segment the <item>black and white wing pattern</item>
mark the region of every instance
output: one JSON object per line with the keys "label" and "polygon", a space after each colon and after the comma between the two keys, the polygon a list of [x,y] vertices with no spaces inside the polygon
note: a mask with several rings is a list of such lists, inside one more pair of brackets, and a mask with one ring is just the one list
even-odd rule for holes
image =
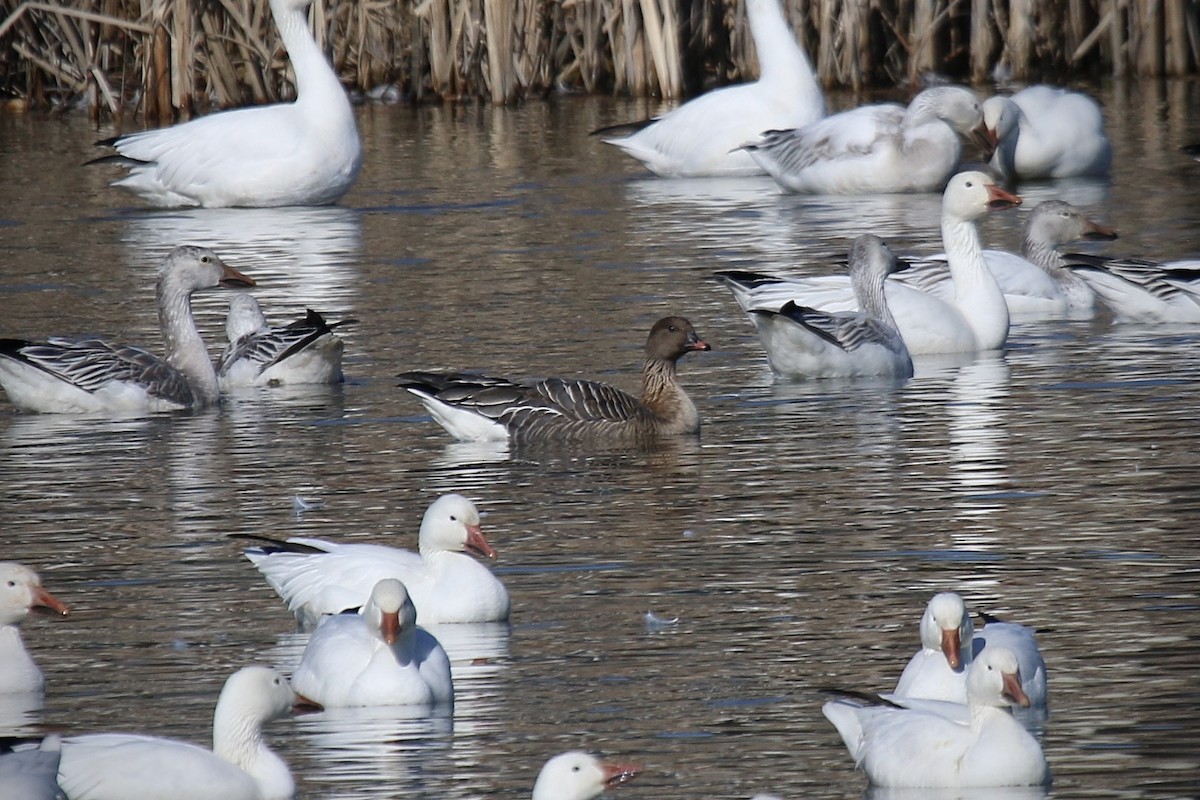
{"label": "black and white wing pattern", "polygon": [[255,364],[259,374],[312,346],[319,340],[341,326],[358,322],[354,319],[343,320],[329,325],[321,314],[308,308],[306,316],[281,328],[265,329],[254,331],[227,345],[218,362],[218,375],[226,375],[233,364],[245,360]]}
{"label": "black and white wing pattern", "polygon": [[43,342],[9,339],[0,340],[0,355],[39,370],[58,380],[89,393],[94,393],[115,382],[125,382],[142,386],[148,394],[185,407],[193,404],[193,392],[185,376],[162,358],[140,347],[111,343],[99,338],[78,338],[52,337]]}

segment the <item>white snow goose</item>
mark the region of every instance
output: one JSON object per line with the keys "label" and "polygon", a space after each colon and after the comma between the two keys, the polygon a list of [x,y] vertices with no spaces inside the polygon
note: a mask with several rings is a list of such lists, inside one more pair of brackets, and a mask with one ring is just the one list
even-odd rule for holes
{"label": "white snow goose", "polygon": [[68,607],[44,588],[38,576],[32,569],[15,562],[0,562],[0,694],[38,694],[44,689],[44,678],[40,669],[25,649],[19,626],[35,608],[46,609],[60,615],[68,614]]}
{"label": "white snow goose", "polygon": [[983,103],[984,122],[990,139],[997,144],[990,163],[1009,180],[1103,176],[1109,172],[1113,150],[1105,132],[1101,109],[1094,99],[1084,94],[1037,84],[1010,96],[992,96]]}
{"label": "white snow goose", "polygon": [[1084,254],[1067,254],[1064,258],[1067,270],[1083,279],[1111,312],[1116,321],[1138,323],[1200,323],[1200,260],[1164,262],[1132,258],[1116,258]]}
{"label": "white snow goose", "polygon": [[[945,300],[889,279],[883,287],[889,308],[910,355],[965,353],[1001,348],[1006,341],[1010,321],[1004,297],[983,259],[975,221],[991,210],[1020,204],[1020,198],[1001,189],[990,176],[977,172],[963,172],[952,177],[943,195],[941,229],[955,291],[953,299]],[[829,312],[860,310],[847,275],[784,278],[743,272],[741,279],[725,281],[744,310],[778,310],[788,302]]]}
{"label": "white snow goose", "polygon": [[[510,608],[509,594],[499,579],[466,552],[494,559],[497,555],[483,534],[478,511],[472,501],[458,494],[447,494],[434,501],[425,512],[418,536],[419,553],[379,544],[339,543],[299,536],[283,542],[268,539],[264,545],[247,549],[245,554],[306,628],[315,627],[321,616],[358,608],[367,602],[372,586],[387,577],[402,580],[416,609],[420,624],[493,622],[507,620]],[[234,534],[238,538],[263,539],[259,536]]]}
{"label": "white snow goose", "polygon": [[140,347],[114,343],[98,338],[55,337],[43,342],[0,338],[0,383],[14,404],[27,411],[54,413],[126,413],[168,411],[209,406],[218,401],[219,389],[215,370],[195,324],[190,297],[196,291],[210,288],[254,286],[253,280],[224,263],[208,248],[186,245],[175,248],[159,267],[155,293],[166,356],[161,358]]}
{"label": "white snow goose", "polygon": [[128,800],[132,798],[170,798],[174,800],[288,800],[294,795],[294,782],[287,764],[262,741],[262,725],[296,708],[314,704],[295,694],[285,679],[275,670],[263,667],[245,667],[228,678],[218,698],[214,716],[212,750],[176,740],[141,735],[112,733],[88,734],[63,738],[58,780],[70,800]]}
{"label": "white snow goose", "polygon": [[638,131],[625,137],[604,139],[642,162],[651,171],[661,177],[708,177],[758,175],[764,171],[739,146],[754,140],[764,130],[801,127],[821,118],[826,113],[824,100],[812,66],[795,38],[778,0],[746,0],[746,11],[759,60],[760,78],[754,82],[721,88],[695,98],[659,118],[642,123],[623,124],[595,131],[597,135],[640,126]]}
{"label": "white snow goose", "polygon": [[22,746],[0,745],[0,797],[16,800],[63,800],[65,796],[56,781],[61,751],[61,738],[57,735],[50,735],[39,741]]}
{"label": "white snow goose", "polygon": [[308,309],[305,317],[280,328],[270,328],[256,299],[250,294],[237,294],[232,298],[226,325],[228,344],[218,360],[217,369],[218,381],[222,392],[238,387],[341,383],[344,379],[341,365],[345,342],[333,332],[337,328],[358,321],[349,319],[330,324],[316,311]]}
{"label": "white snow goose", "polygon": [[1029,707],[1044,710],[1047,704],[1046,667],[1033,631],[1026,626],[992,620],[979,630],[975,629],[964,599],[956,593],[944,592],[931,598],[921,618],[919,626],[922,648],[912,657],[902,673],[893,692],[900,697],[963,703],[967,702],[966,669],[972,661],[989,648],[1001,646],[1013,651],[1019,660],[1023,692],[1029,700]]}
{"label": "white snow goose", "polygon": [[540,771],[532,792],[532,800],[592,800],[602,794],[606,788],[614,787],[626,782],[641,772],[641,767],[637,765],[604,762],[588,753],[580,751],[570,751],[550,758]]}
{"label": "white snow goose", "polygon": [[435,637],[417,625],[417,613],[403,584],[389,577],[376,583],[367,602],[359,612],[348,612],[324,617],[307,642],[302,658],[292,677],[294,691],[326,707],[395,706],[452,707],[454,698],[449,658]]}
{"label": "white snow goose", "polygon": [[1011,705],[1027,706],[1029,701],[1021,687],[1017,654],[1001,646],[989,646],[967,668],[966,697],[969,721],[957,721],[932,712],[886,704],[874,705],[851,699],[835,699],[824,704],[822,711],[837,729],[850,754],[872,785],[899,788],[968,788],[1045,785],[1050,781],[1049,767],[1038,741],[1012,717]]}
{"label": "white snow goose", "polygon": [[[884,376],[903,379],[913,375],[912,361],[897,329],[884,294],[884,280],[899,267],[897,260],[885,243],[876,236],[865,234],[854,240],[849,257],[850,281],[861,312],[826,312],[799,306],[790,300],[779,311],[753,310],[748,314],[755,326],[772,371],[784,377],[799,378],[845,378],[869,376]],[[738,273],[716,273],[721,279],[738,280]]]}
{"label": "white snow goose", "polygon": [[129,190],[155,206],[258,207],[321,205],[335,202],[352,187],[359,171],[363,153],[348,95],[310,32],[306,10],[313,0],[270,0],[270,6],[296,77],[296,98],[293,102],[223,111],[169,127],[119,136],[99,143],[117,149],[117,154],[100,158],[95,162],[114,162],[130,167],[130,174],[113,184]]}
{"label": "white snow goose", "polygon": [[[1032,210],[1023,228],[1021,255],[999,250],[982,250],[983,259],[1002,290],[1011,316],[1025,320],[1044,319],[1091,319],[1097,312],[1097,297],[1087,282],[1067,268],[1066,262],[1057,247],[1080,239],[1111,240],[1118,237],[1115,231],[1090,219],[1074,206],[1062,200],[1046,200]],[[945,253],[918,261],[909,260],[907,269],[897,274],[895,279],[948,301],[953,298],[954,288]]]}
{"label": "white snow goose", "polygon": [[760,140],[741,143],[753,159],[787,192],[819,194],[879,194],[941,191],[960,164],[962,149],[960,135],[968,135],[981,128],[983,118],[979,98],[969,89],[953,86],[924,89],[905,107],[894,104],[868,105],[838,113],[806,126],[788,130],[769,130]]}
{"label": "white snow goose", "polygon": [[434,419],[454,437],[462,441],[502,441],[512,439],[524,442],[598,440],[646,441],[666,436],[697,434],[700,426],[698,411],[677,380],[676,362],[688,352],[710,350],[689,321],[681,317],[665,317],[654,324],[647,339],[640,398],[612,386],[585,380],[554,378],[528,383],[458,372],[408,372],[400,374],[400,386],[417,396]]}

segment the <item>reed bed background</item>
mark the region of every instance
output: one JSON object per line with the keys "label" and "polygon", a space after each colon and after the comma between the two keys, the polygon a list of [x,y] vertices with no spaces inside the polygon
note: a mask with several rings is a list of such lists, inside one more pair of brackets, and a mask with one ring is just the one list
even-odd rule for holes
{"label": "reed bed background", "polygon": [[[348,88],[364,96],[402,101],[473,100],[507,103],[560,90],[681,98],[719,85],[756,78],[757,66],[743,0],[315,0],[311,13],[315,33]],[[1200,25],[1194,0],[783,0],[788,15],[827,88],[911,85],[930,72],[961,80],[1063,81],[1074,77],[1190,75],[1200,65]],[[18,108],[52,109],[86,104],[96,117],[141,116],[146,122],[162,122],[217,108],[278,100],[292,92],[287,64],[266,0],[0,0],[0,96]]]}

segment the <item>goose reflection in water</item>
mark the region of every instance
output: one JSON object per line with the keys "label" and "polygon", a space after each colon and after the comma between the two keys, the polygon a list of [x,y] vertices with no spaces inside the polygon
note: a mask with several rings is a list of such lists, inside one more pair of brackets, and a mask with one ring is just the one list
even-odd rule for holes
{"label": "goose reflection in water", "polygon": [[[283,319],[303,316],[306,306],[335,318],[349,317],[358,305],[358,265],[362,259],[362,221],[359,211],[341,207],[286,207],[282,208],[192,209],[129,214],[123,234],[131,263],[152,265],[179,243],[198,243],[211,248],[231,264],[253,265],[260,287],[254,292],[269,317]],[[219,314],[223,325],[226,307],[221,305]]]}

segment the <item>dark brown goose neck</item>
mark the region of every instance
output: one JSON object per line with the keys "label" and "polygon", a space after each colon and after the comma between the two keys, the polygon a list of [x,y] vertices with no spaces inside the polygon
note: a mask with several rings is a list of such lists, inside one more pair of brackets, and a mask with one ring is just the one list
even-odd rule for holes
{"label": "dark brown goose neck", "polygon": [[643,366],[641,400],[652,416],[661,433],[672,434],[696,432],[699,428],[699,416],[696,407],[677,380],[676,360],[648,357]]}

